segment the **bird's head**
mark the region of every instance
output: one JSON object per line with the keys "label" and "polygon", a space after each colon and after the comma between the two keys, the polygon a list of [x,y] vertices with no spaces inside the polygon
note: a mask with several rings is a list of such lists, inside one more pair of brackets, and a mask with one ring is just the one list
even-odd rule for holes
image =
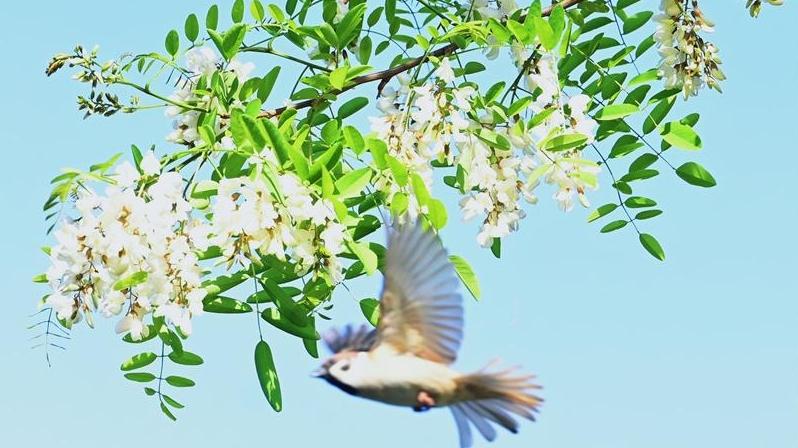
{"label": "bird's head", "polygon": [[357,360],[360,354],[355,352],[341,352],[329,358],[316,370],[311,375],[325,380],[329,383],[349,394],[354,395],[358,395],[358,391],[356,385],[358,383]]}

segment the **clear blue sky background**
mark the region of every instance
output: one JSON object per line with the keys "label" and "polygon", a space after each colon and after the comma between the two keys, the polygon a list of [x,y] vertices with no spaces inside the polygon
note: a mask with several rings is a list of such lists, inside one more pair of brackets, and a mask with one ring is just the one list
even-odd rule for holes
{"label": "clear blue sky background", "polygon": [[[795,287],[798,209],[795,198],[798,163],[796,113],[798,73],[795,26],[798,21],[797,5],[766,9],[758,23],[747,16],[741,1],[705,2],[706,13],[719,24],[715,34],[729,79],[723,95],[707,92],[689,105],[700,112],[705,151],[695,156],[715,173],[720,186],[712,190],[695,189],[671,177],[644,186],[641,192],[657,198],[667,213],[647,226],[666,246],[668,261],[660,264],[643,252],[629,229],[607,236],[585,223],[586,211],[561,214],[546,196],[505,246],[505,258],[499,263],[474,243],[475,227],[454,220],[444,233],[445,240],[473,263],[483,284],[484,301],[467,301],[466,341],[458,367],[468,371],[497,356],[538,373],[547,399],[538,423],[524,425],[519,435],[501,434],[496,447],[670,448],[675,447],[795,447],[798,442],[798,306]],[[257,334],[250,316],[198,318],[189,347],[205,356],[206,365],[190,370],[199,387],[173,394],[189,406],[174,424],[159,413],[155,401],[121,376],[117,365],[137,349],[118,340],[109,321],[93,330],[79,326],[66,353],[55,353],[54,366],[48,369],[41,350],[29,350],[28,316],[44,289],[28,280],[47,266],[38,248],[46,241],[40,207],[48,192],[48,181],[63,166],[84,167],[132,144],[162,144],[168,125],[160,112],[83,122],[73,103],[80,88],[65,75],[46,80],[42,71],[50,56],[77,43],[101,43],[106,56],[161,47],[166,30],[181,26],[186,13],[204,11],[209,2],[91,2],[9,2],[4,8],[0,42],[7,52],[0,75],[0,136],[4,157],[1,193],[6,217],[0,221],[4,278],[0,362],[0,424],[4,446],[100,447],[177,446],[308,446],[455,447],[456,433],[448,411],[422,414],[351,398],[307,375],[317,365],[294,339],[267,328],[281,376],[286,409],[280,415],[271,412],[258,387],[251,358]],[[342,292],[333,313],[338,322],[361,319],[355,301]],[[373,296],[381,283],[377,277],[354,284],[354,297]],[[612,197],[606,181],[595,202]]]}

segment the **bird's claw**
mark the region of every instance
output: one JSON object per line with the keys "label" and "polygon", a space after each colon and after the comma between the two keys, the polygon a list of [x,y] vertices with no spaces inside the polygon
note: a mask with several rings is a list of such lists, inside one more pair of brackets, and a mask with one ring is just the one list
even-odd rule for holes
{"label": "bird's claw", "polygon": [[419,391],[417,398],[417,405],[412,408],[416,412],[422,412],[427,411],[436,405],[435,399],[425,391]]}

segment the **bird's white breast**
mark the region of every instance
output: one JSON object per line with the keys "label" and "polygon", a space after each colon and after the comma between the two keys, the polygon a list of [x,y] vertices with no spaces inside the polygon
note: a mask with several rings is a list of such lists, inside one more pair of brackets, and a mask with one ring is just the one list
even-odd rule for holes
{"label": "bird's white breast", "polygon": [[423,390],[434,397],[438,404],[446,404],[453,395],[456,389],[455,379],[460,375],[445,365],[407,354],[399,355],[382,355],[378,353],[372,353],[361,358],[358,363],[359,377],[355,386],[362,397],[390,404],[401,406],[417,406],[418,393]]}

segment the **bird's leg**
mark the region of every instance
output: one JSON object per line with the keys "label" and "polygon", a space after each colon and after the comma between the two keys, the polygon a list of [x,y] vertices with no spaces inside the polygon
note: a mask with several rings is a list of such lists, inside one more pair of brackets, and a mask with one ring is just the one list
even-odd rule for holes
{"label": "bird's leg", "polygon": [[428,410],[436,405],[436,402],[434,398],[424,390],[420,390],[417,396],[417,405],[412,408],[416,412],[423,412]]}

